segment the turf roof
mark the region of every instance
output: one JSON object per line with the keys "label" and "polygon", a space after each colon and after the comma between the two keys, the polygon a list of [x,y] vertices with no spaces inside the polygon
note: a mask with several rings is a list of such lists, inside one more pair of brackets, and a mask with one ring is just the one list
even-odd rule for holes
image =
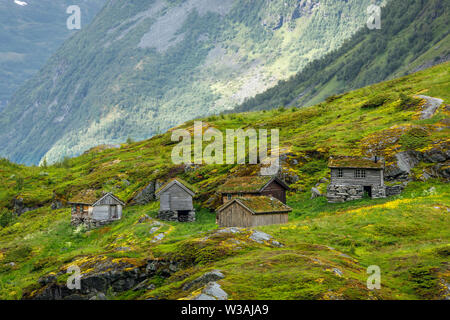
{"label": "turf roof", "polygon": [[266,214],[273,213],[288,212],[292,211],[292,209],[277,199],[272,197],[262,196],[256,196],[254,197],[241,197],[233,199],[231,202],[227,203],[218,209],[218,211],[226,207],[234,201],[240,202],[243,205],[252,211],[256,214]]}
{"label": "turf roof", "polygon": [[376,162],[370,159],[359,157],[344,156],[342,157],[338,157],[330,158],[328,165],[329,168],[354,168],[375,169],[384,169],[384,160],[382,159]]}
{"label": "turf roof", "polygon": [[94,203],[99,199],[102,197],[97,195],[97,191],[92,189],[88,189],[82,191],[75,196],[71,199],[70,198],[69,203],[88,204],[90,205]]}
{"label": "turf roof", "polygon": [[226,181],[222,186],[218,188],[218,192],[222,193],[226,193],[249,192],[258,192],[273,178],[270,176],[246,176],[244,177],[240,177],[232,178]]}

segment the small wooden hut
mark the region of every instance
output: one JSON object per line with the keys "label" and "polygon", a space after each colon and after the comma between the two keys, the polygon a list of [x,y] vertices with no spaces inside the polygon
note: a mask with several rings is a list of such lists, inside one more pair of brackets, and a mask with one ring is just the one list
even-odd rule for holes
{"label": "small wooden hut", "polygon": [[237,197],[241,198],[246,197],[263,196],[267,196],[275,198],[286,204],[286,191],[290,189],[282,180],[275,176],[246,176],[242,177],[236,177],[228,180],[217,190],[221,195],[223,205]]}
{"label": "small wooden hut", "polygon": [[158,215],[159,219],[168,221],[191,222],[195,221],[195,210],[193,206],[193,198],[195,193],[190,185],[181,179],[177,178],[170,181],[163,185],[155,194],[160,200],[160,209]]}
{"label": "small wooden hut", "polygon": [[349,201],[363,198],[366,195],[372,198],[382,198],[386,197],[386,187],[384,184],[384,175],[385,163],[383,158],[373,157],[375,158],[367,158],[348,156],[339,156],[330,158],[328,166],[330,169],[331,182],[327,188],[327,195],[328,201],[332,203]]}
{"label": "small wooden hut", "polygon": [[125,203],[121,200],[111,193],[105,193],[102,197],[98,198],[95,190],[87,190],[82,192],[77,196],[70,200],[69,203],[72,207],[72,224],[77,225],[84,224],[96,227],[118,220],[122,219],[122,210]]}
{"label": "small wooden hut", "polygon": [[226,202],[226,203],[217,209],[216,222],[220,227],[253,227],[265,225],[280,224],[288,223],[288,213],[292,211],[292,209],[277,199],[272,197],[262,196],[253,196],[244,198],[238,197]]}

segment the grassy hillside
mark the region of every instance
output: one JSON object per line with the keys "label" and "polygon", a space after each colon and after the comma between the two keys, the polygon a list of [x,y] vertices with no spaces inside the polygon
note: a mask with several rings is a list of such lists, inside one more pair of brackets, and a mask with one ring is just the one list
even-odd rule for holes
{"label": "grassy hillside", "polygon": [[327,97],[382,81],[402,76],[447,61],[450,56],[450,38],[448,26],[450,4],[446,1],[438,0],[427,1],[415,0],[389,2],[381,11],[381,30],[371,30],[364,28],[357,33],[340,48],[322,58],[312,62],[296,75],[259,95],[236,108],[234,112],[269,109],[275,106],[308,106],[324,101]]}
{"label": "grassy hillside", "polygon": [[46,156],[49,162],[59,161],[64,155],[75,156],[100,143],[119,143],[130,137],[136,140],[145,139],[196,117],[219,113],[242,103],[244,99],[263,91],[302,69],[309,62],[338,47],[364,24],[369,0],[335,0],[303,2],[296,0],[257,1],[253,2],[229,0],[146,0],[142,1],[109,1],[93,23],[66,42],[48,62],[38,75],[20,89],[0,118],[0,155],[19,163],[37,164]]}
{"label": "grassy hillside", "polygon": [[[206,165],[190,170],[170,164],[172,144],[169,132],[145,141],[126,144],[114,149],[99,146],[79,157],[65,160],[48,167],[29,167],[13,164],[5,160],[0,163],[0,175],[3,182],[0,188],[1,225],[0,234],[0,297],[4,299],[30,298],[44,294],[47,287],[44,280],[53,277],[53,285],[63,284],[67,278],[65,271],[73,262],[80,266],[84,277],[105,279],[111,270],[129,280],[144,270],[151,270],[150,275],[139,288],[119,290],[116,282],[104,293],[111,299],[139,299],[156,298],[184,299],[199,293],[199,287],[182,290],[185,285],[211,269],[220,269],[226,277],[219,282],[232,299],[440,299],[449,294],[444,285],[449,283],[448,254],[450,246],[449,194],[448,181],[438,178],[424,179],[424,174],[433,164],[421,161],[411,172],[412,180],[402,195],[380,200],[365,199],[343,204],[328,204],[323,197],[310,199],[310,188],[329,173],[326,167],[328,156],[338,154],[363,155],[374,149],[385,156],[390,166],[396,153],[405,150],[427,151],[434,147],[448,151],[448,133],[450,64],[446,63],[406,77],[364,88],[330,99],[325,103],[302,109],[283,109],[209,117],[202,120],[209,125],[224,130],[228,128],[279,128],[283,152],[283,170],[288,178],[297,177],[288,196],[288,204],[293,208],[289,224],[256,228],[273,236],[282,246],[270,240],[259,243],[251,239],[253,230],[241,230],[236,233],[216,231],[215,216],[206,207],[215,189],[230,175],[245,175],[257,171],[255,166],[228,166]],[[112,191],[130,204],[135,195],[152,180],[165,181],[177,175],[200,190],[196,199],[197,219],[196,223],[182,224],[156,221],[158,201],[142,206],[127,206],[123,220],[99,229],[88,231],[70,226],[70,209],[50,210],[51,202],[64,202],[82,190]],[[444,103],[430,120],[418,120],[423,101],[412,98],[418,93],[443,99]],[[370,292],[366,287],[366,267],[378,264],[382,273],[382,290]],[[11,213],[15,207],[34,209],[17,217]],[[192,127],[192,121],[180,127]],[[416,135],[417,129],[427,134]]]}

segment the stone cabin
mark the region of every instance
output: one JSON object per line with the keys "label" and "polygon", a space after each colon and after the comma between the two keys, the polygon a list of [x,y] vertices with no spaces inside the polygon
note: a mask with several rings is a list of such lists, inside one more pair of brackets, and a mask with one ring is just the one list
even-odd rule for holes
{"label": "stone cabin", "polygon": [[279,200],[284,204],[286,204],[286,191],[290,189],[282,180],[275,176],[246,176],[244,177],[237,177],[227,180],[218,190],[223,204],[227,203],[235,198],[239,198],[260,196],[270,196]]}
{"label": "stone cabin", "polygon": [[72,225],[76,226],[81,224],[85,224],[89,227],[98,227],[120,219],[122,218],[122,210],[125,203],[121,200],[111,193],[105,193],[102,197],[98,198],[95,190],[87,190],[82,192],[68,202],[72,207],[71,215],[72,217]]}
{"label": "stone cabin", "polygon": [[170,181],[165,184],[159,189],[157,190],[156,195],[160,200],[160,209],[158,215],[159,219],[168,221],[191,222],[195,221],[195,211],[193,205],[193,198],[195,193],[190,185],[181,179],[177,178]]}
{"label": "stone cabin", "polygon": [[288,223],[288,214],[293,210],[284,204],[276,198],[267,196],[253,196],[244,198],[236,197],[229,201],[228,201],[216,210],[216,223],[220,227],[241,227],[245,228],[265,225],[280,224]]}
{"label": "stone cabin", "polygon": [[386,187],[384,183],[384,173],[385,163],[383,158],[373,157],[375,158],[365,158],[344,156],[346,157],[335,157],[330,158],[328,166],[331,171],[331,182],[327,189],[327,198],[329,203],[336,203],[360,199],[366,196],[373,198],[386,198]]}

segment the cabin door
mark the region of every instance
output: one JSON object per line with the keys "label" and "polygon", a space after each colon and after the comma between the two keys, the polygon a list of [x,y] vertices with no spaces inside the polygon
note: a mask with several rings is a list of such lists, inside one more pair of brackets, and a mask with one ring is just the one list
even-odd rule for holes
{"label": "cabin door", "polygon": [[371,199],[372,195],[372,187],[370,186],[364,186],[364,197],[370,197]]}
{"label": "cabin door", "polygon": [[116,219],[118,218],[118,214],[117,205],[110,205],[110,218],[112,219]]}

